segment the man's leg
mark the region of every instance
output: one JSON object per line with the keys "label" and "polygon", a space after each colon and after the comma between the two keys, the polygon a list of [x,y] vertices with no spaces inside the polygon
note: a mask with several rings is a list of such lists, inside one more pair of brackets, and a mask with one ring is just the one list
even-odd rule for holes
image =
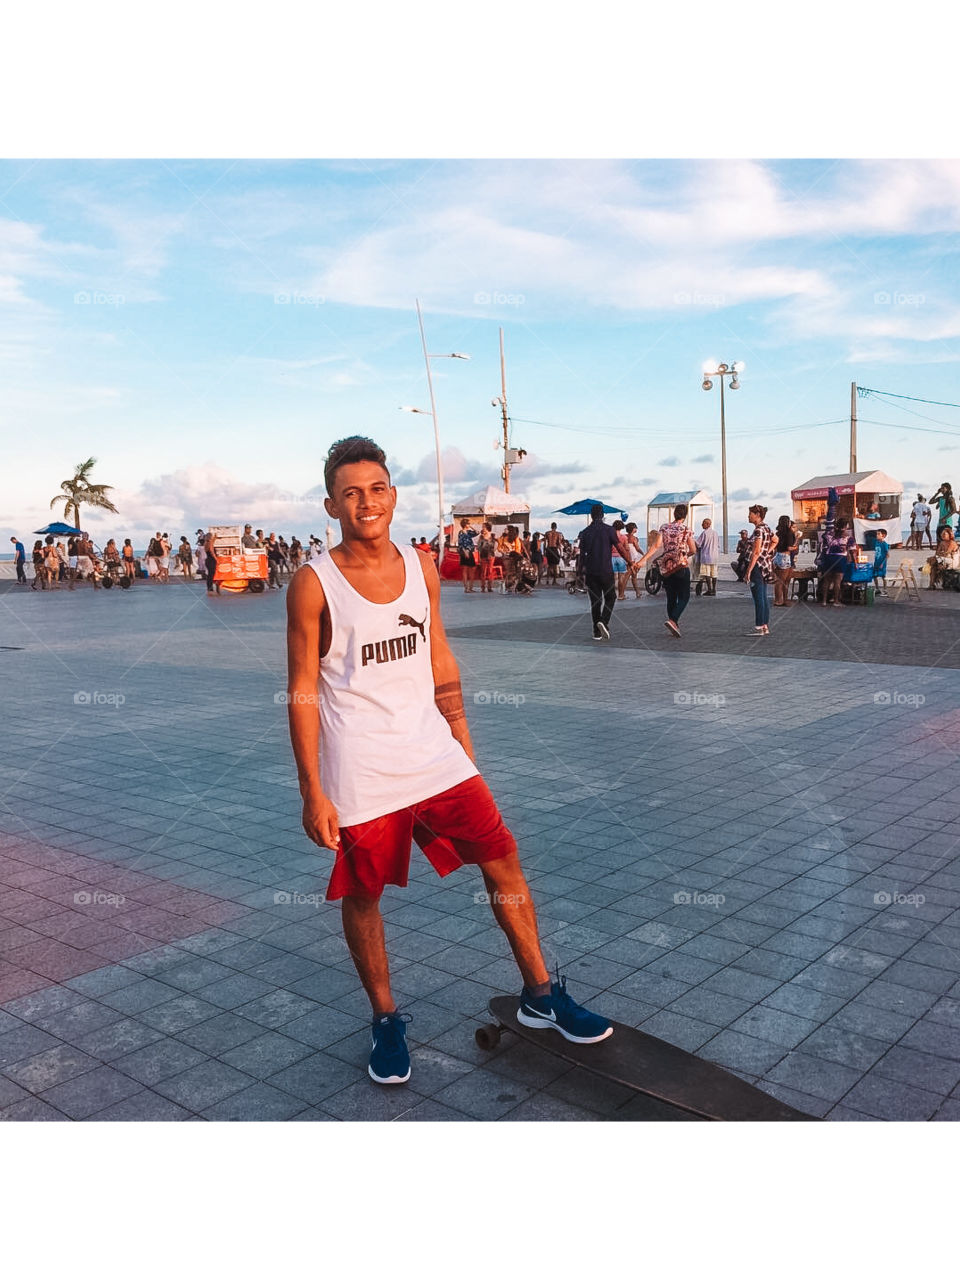
{"label": "man's leg", "polygon": [[617,596],[616,580],[612,575],[603,588],[603,606],[600,617],[600,621],[604,626],[608,626],[611,618]]}
{"label": "man's leg", "polygon": [[536,914],[531,894],[516,853],[480,865],[493,912],[498,923],[506,935],[525,985],[534,992],[546,994],[549,989],[549,975],[544,962],[539,941]]}
{"label": "man's leg", "polygon": [[590,603],[593,631],[594,635],[598,635],[598,625],[600,621],[603,604],[603,584],[602,580],[588,573],[585,577],[585,583]]}
{"label": "man's leg", "polygon": [[342,923],[344,935],[359,977],[371,1004],[375,1016],[393,1012],[396,1006],[391,991],[383,922],[379,906],[379,898],[347,897],[342,898]]}

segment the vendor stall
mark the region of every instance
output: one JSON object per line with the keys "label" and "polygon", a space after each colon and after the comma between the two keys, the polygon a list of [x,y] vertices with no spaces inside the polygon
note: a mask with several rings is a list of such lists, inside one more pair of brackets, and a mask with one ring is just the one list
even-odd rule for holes
{"label": "vendor stall", "polygon": [[664,524],[673,521],[673,510],[677,505],[686,504],[689,509],[685,521],[696,536],[700,531],[703,518],[714,520],[714,500],[708,491],[702,489],[695,491],[671,492],[658,493],[649,503],[647,509],[647,544],[649,548],[651,532],[656,531]]}
{"label": "vendor stall", "polygon": [[794,518],[802,536],[816,546],[825,521],[829,488],[835,488],[838,494],[837,518],[851,520],[858,545],[873,550],[877,528],[886,528],[886,540],[891,547],[902,546],[901,508],[903,485],[882,471],[863,471],[836,475],[816,476],[791,491]]}
{"label": "vendor stall", "polygon": [[469,517],[478,524],[482,522],[490,523],[496,536],[501,535],[507,525],[516,525],[522,532],[529,532],[530,506],[515,496],[492,486],[488,486],[455,504],[452,509],[455,524],[458,528],[461,517]]}

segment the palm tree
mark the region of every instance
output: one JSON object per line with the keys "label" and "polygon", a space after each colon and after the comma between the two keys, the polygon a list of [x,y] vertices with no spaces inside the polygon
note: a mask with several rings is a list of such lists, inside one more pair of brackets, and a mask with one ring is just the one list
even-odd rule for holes
{"label": "palm tree", "polygon": [[74,475],[60,484],[62,492],[50,500],[51,510],[60,502],[64,503],[64,516],[66,520],[73,511],[73,526],[80,528],[80,508],[82,503],[95,508],[104,509],[116,514],[117,510],[107,495],[113,486],[90,483],[89,475],[96,462],[95,457],[90,457],[83,463],[76,466]]}

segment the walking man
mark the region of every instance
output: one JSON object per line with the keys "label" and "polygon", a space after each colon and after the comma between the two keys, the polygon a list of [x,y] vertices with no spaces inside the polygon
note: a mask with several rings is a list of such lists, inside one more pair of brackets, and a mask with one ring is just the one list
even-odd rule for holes
{"label": "walking man", "polygon": [[27,580],[25,572],[25,548],[23,543],[18,540],[16,536],[11,536],[10,541],[14,543],[15,551],[15,560],[18,584],[27,585]]}
{"label": "walking man", "polygon": [[478,771],[464,710],[457,664],[448,645],[439,612],[440,580],[429,556],[390,541],[390,527],[397,499],[382,450],[370,439],[353,436],[333,444],[325,462],[326,512],[340,523],[342,542],[298,571],[288,594],[288,714],[303,803],[303,827],[314,843],[337,851],[326,898],[341,901],[344,935],[373,1011],[370,1077],[380,1084],[403,1084],[412,1074],[403,1017],[393,999],[379,899],[386,884],[407,883],[411,841],[415,840],[441,876],[468,862],[480,866],[494,915],[509,941],[524,983],[517,1017],[526,1025],[554,1030],[576,1043],[593,1043],[613,1033],[609,1021],[575,1004],[562,981],[551,984],[540,949],[536,915],[512,837]]}
{"label": "walking man", "polygon": [[613,557],[621,554],[616,532],[603,521],[603,505],[596,502],[591,509],[591,523],[578,534],[580,561],[590,602],[594,640],[610,640],[609,626],[616,598],[616,590]]}

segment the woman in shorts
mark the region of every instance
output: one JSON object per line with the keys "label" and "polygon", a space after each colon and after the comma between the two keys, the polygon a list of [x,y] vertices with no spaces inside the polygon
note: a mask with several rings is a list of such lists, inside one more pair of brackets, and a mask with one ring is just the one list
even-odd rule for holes
{"label": "woman in shorts", "polygon": [[124,542],[121,555],[122,564],[124,575],[131,580],[131,584],[135,580],[136,572],[134,551],[132,546],[131,539],[127,538]]}
{"label": "woman in shorts", "polygon": [[773,558],[774,584],[774,607],[785,607],[789,605],[789,586],[792,575],[793,556],[796,550],[796,536],[788,515],[782,515],[779,519],[775,535],[776,540]]}
{"label": "woman in shorts", "polygon": [[476,554],[473,541],[478,537],[477,530],[471,527],[468,517],[460,520],[460,531],[458,535],[458,552],[461,575],[465,593],[472,593],[477,574]]}

